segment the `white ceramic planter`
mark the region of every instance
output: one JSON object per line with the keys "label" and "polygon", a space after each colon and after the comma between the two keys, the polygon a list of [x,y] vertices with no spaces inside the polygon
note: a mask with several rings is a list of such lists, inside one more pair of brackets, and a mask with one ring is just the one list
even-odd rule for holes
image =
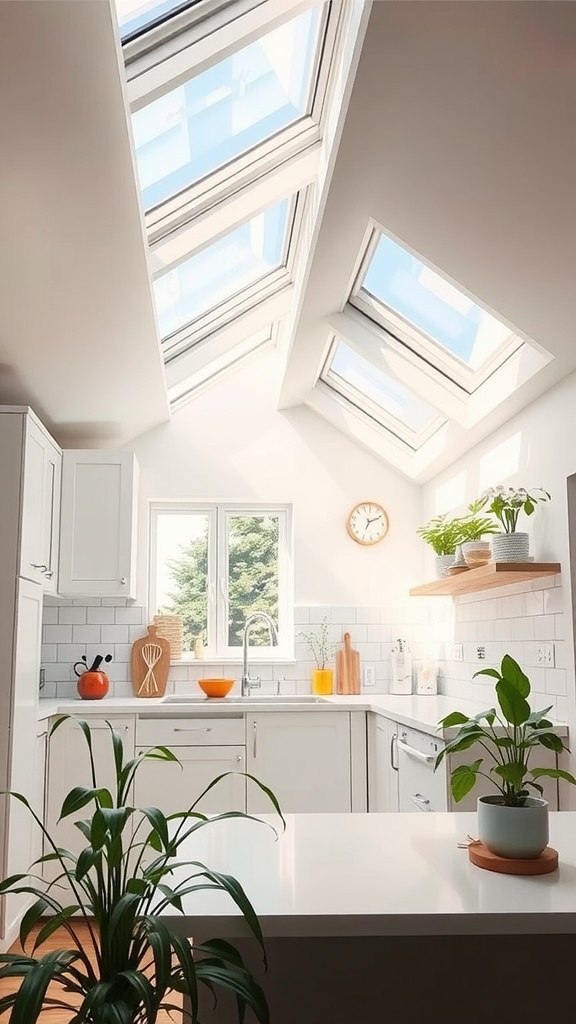
{"label": "white ceramic planter", "polygon": [[449,555],[435,555],[435,569],[437,578],[442,578],[448,575],[447,569],[452,566],[454,562],[455,557],[454,553]]}
{"label": "white ceramic planter", "polygon": [[514,533],[501,533],[492,535],[490,543],[491,549],[492,561],[497,562],[523,562],[529,560],[529,537],[528,533],[520,532]]}
{"label": "white ceramic planter", "polygon": [[528,859],[538,857],[548,844],[549,834],[549,806],[546,800],[535,797],[527,797],[524,807],[509,807],[499,803],[501,796],[484,796],[477,799],[477,820],[478,838],[495,854],[508,858]]}

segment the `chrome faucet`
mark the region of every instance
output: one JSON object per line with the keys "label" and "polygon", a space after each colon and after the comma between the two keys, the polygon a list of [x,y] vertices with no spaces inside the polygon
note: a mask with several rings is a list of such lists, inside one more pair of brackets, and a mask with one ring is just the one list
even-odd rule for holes
{"label": "chrome faucet", "polygon": [[261,686],[261,680],[258,676],[254,678],[250,676],[248,664],[248,658],[249,636],[251,626],[259,620],[263,620],[267,623],[270,635],[271,645],[277,645],[278,641],[277,631],[274,623],[270,616],[265,612],[255,612],[246,619],[243,634],[243,670],[241,682],[241,692],[242,696],[250,696],[251,688],[257,688]]}

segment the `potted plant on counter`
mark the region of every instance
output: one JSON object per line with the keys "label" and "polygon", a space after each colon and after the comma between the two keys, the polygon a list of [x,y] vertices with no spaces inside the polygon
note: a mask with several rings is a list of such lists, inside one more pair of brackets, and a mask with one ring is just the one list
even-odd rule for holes
{"label": "potted plant on counter", "polygon": [[[110,725],[113,789],[102,786],[97,781],[90,728],[86,721],[78,721],[88,744],[92,782],[90,787],[74,786],[63,802],[61,819],[92,805],[91,817],[76,823],[87,844],[78,856],[58,846],[21,793],[9,794],[26,807],[43,833],[46,852],[39,862],[55,862],[59,876],[52,884],[31,873],[13,875],[0,883],[0,893],[26,893],[35,899],[21,922],[20,941],[24,950],[33,930],[40,926],[29,953],[0,953],[0,978],[22,980],[17,990],[0,998],[0,1014],[9,1010],[12,1024],[35,1024],[48,1010],[58,1008],[71,1013],[66,1019],[81,1024],[153,1024],[160,1009],[183,1016],[171,993],[180,993],[189,1000],[192,1024],[198,1020],[198,989],[205,985],[212,996],[226,989],[235,995],[239,1022],[249,1007],[259,1024],[269,1024],[268,1006],[262,990],[233,945],[219,938],[194,946],[162,914],[183,914],[183,899],[203,889],[221,890],[230,896],[263,951],[262,931],[253,907],[237,880],[189,858],[186,841],[196,832],[224,818],[253,818],[241,812],[229,812],[208,817],[194,810],[197,802],[225,776],[216,777],[188,810],[166,816],[157,807],[135,808],[127,803],[138,766],[146,760],[179,761],[167,747],[155,747],[125,762],[121,738]],[[67,948],[40,950],[59,928],[67,935]],[[263,790],[282,819],[276,799],[270,790],[252,776],[248,776]],[[92,958],[86,948],[85,929],[95,952]],[[53,726],[51,733],[68,717],[63,715]],[[66,896],[57,896],[63,882]]]}
{"label": "potted plant on counter", "polygon": [[313,656],[316,666],[312,673],[312,692],[317,695],[328,695],[333,693],[333,669],[328,667],[328,663],[334,656],[337,645],[329,639],[329,629],[327,617],[325,615],[319,625],[317,630],[301,631],[299,635],[308,645]]}
{"label": "potted plant on counter", "polygon": [[550,500],[550,495],[543,487],[533,488],[530,493],[524,488],[498,486],[489,488],[478,500],[479,507],[488,511],[494,515],[502,527],[502,532],[496,532],[491,539],[491,552],[493,562],[527,561],[529,557],[529,533],[516,530],[520,511],[529,516],[533,515],[537,503]]}
{"label": "potted plant on counter", "polygon": [[[480,796],[477,803],[478,838],[494,853],[502,857],[531,858],[539,856],[548,844],[548,803],[543,797],[543,788],[538,781],[542,777],[561,779],[576,785],[576,777],[559,768],[533,767],[530,763],[534,749],[540,746],[559,754],[568,749],[554,730],[552,722],[546,717],[551,707],[533,712],[528,701],[531,690],[529,679],[511,656],[504,654],[500,669],[490,668],[479,670],[473,676],[484,675],[495,678],[499,713],[494,707],[471,718],[460,712],[454,712],[441,719],[442,728],[458,727],[456,735],[448,741],[436,759],[435,768],[439,766],[444,757],[474,747],[480,748],[481,756],[467,764],[460,765],[451,772],[451,792],[457,803],[472,790],[479,777],[487,779],[496,789],[495,795]],[[490,760],[486,765],[485,753]]]}

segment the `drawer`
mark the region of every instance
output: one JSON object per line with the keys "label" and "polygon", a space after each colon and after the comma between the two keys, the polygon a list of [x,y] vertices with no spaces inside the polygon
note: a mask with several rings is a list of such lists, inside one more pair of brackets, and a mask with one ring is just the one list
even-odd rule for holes
{"label": "drawer", "polygon": [[245,721],[243,715],[219,717],[177,717],[139,718],[136,727],[136,745],[148,747],[162,745],[169,746],[245,745]]}

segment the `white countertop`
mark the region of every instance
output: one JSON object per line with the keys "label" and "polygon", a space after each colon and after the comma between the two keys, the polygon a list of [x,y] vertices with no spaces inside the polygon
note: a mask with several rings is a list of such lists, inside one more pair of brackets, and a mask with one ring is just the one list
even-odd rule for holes
{"label": "white countertop", "polygon": [[240,714],[253,711],[299,710],[320,713],[327,708],[343,710],[370,711],[409,727],[417,728],[434,735],[438,735],[438,722],[450,712],[458,710],[470,716],[488,708],[488,702],[481,707],[471,701],[439,695],[421,696],[413,695],[364,694],[356,696],[327,696],[319,699],[317,703],[295,703],[292,697],[289,703],[282,703],[282,696],[262,703],[256,696],[237,704],[233,698],[212,699],[200,698],[193,700],[178,702],[155,698],[105,698],[101,700],[59,699],[47,699],[39,701],[39,721],[60,714],[91,716],[138,714],[179,715],[210,715],[234,712]]}
{"label": "white countertop", "polygon": [[[576,812],[552,812],[550,816],[550,845],[559,851],[559,869],[549,875],[526,877],[494,873],[471,865],[467,850],[458,847],[476,828],[476,813],[332,814],[286,815],[287,829],[277,840],[269,827],[252,820],[232,819],[211,823],[200,830],[181,853],[214,869],[229,872],[241,882],[258,915],[265,937],[365,936],[384,935],[533,934],[576,933]],[[184,898],[186,922],[174,916],[170,921],[184,933],[193,925],[195,935],[212,934],[237,938],[248,933],[230,898],[224,893],[198,892]],[[263,816],[263,820],[277,824],[276,817]]]}

